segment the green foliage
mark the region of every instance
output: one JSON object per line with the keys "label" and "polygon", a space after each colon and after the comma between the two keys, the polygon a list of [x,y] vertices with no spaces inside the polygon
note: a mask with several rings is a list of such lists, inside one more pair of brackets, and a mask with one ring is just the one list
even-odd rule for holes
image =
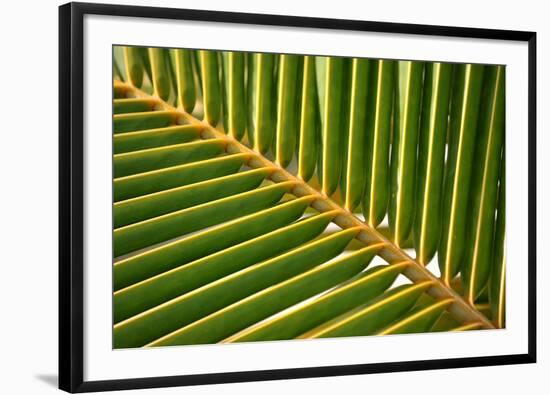
{"label": "green foliage", "polygon": [[[504,325],[505,264],[504,67],[426,62],[154,48],[114,47],[113,144],[114,342],[115,348],[403,333],[487,328],[487,321],[476,307],[499,327]],[[442,282],[437,281],[425,267],[437,256]],[[403,249],[412,244],[417,259],[408,258]],[[373,258],[380,264],[366,269]],[[455,317],[456,308],[467,309]],[[445,293],[430,292],[439,286]]]}

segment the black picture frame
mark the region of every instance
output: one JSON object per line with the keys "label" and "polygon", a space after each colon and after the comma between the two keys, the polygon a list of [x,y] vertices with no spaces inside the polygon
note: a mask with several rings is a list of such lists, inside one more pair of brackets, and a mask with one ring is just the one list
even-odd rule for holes
{"label": "black picture frame", "polygon": [[[330,376],[498,365],[532,363],[536,362],[536,33],[532,32],[362,21],[198,10],[82,3],[69,3],[59,7],[59,388],[71,392],[82,392],[162,387]],[[83,53],[84,49],[83,18],[87,14],[212,22],[223,22],[291,27],[302,27],[420,35],[519,41],[528,43],[528,230],[528,302],[528,352],[524,354],[366,364],[204,374],[93,381],[83,381],[83,286],[84,282],[83,263],[83,175]]]}

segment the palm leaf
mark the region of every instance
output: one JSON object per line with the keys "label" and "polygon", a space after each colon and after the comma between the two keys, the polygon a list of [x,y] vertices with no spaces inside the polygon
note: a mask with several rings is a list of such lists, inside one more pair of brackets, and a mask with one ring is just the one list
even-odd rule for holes
{"label": "palm leaf", "polygon": [[[504,218],[503,101],[504,71],[503,67],[424,62],[150,48],[115,47],[114,73],[114,96],[113,137],[114,344],[116,348],[323,337],[470,330],[488,328],[504,325]],[[426,267],[438,250],[441,280]],[[403,249],[414,245],[417,255],[415,260]],[[354,210],[362,205],[364,222]],[[368,270],[367,265],[375,258],[378,265]],[[474,170],[471,161],[484,164]]]}

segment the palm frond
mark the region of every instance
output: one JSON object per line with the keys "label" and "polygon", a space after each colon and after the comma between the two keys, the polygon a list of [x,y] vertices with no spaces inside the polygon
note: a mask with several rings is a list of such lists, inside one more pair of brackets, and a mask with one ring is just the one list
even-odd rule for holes
{"label": "palm frond", "polygon": [[[505,234],[504,158],[504,68],[497,66],[463,65],[409,61],[125,47],[116,50],[113,129],[114,253],[114,343],[116,348],[210,343],[482,329],[504,326]],[[442,278],[431,272],[429,264],[437,254]],[[409,243],[416,249],[416,260],[409,255]]]}

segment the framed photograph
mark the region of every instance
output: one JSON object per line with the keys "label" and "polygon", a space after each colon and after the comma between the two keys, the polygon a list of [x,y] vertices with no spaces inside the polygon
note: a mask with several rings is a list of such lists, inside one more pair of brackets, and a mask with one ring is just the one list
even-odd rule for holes
{"label": "framed photograph", "polygon": [[59,381],[61,390],[78,392],[526,363],[536,361],[536,167],[536,33],[528,32],[99,4],[69,3],[59,8],[60,204],[60,278]]}

